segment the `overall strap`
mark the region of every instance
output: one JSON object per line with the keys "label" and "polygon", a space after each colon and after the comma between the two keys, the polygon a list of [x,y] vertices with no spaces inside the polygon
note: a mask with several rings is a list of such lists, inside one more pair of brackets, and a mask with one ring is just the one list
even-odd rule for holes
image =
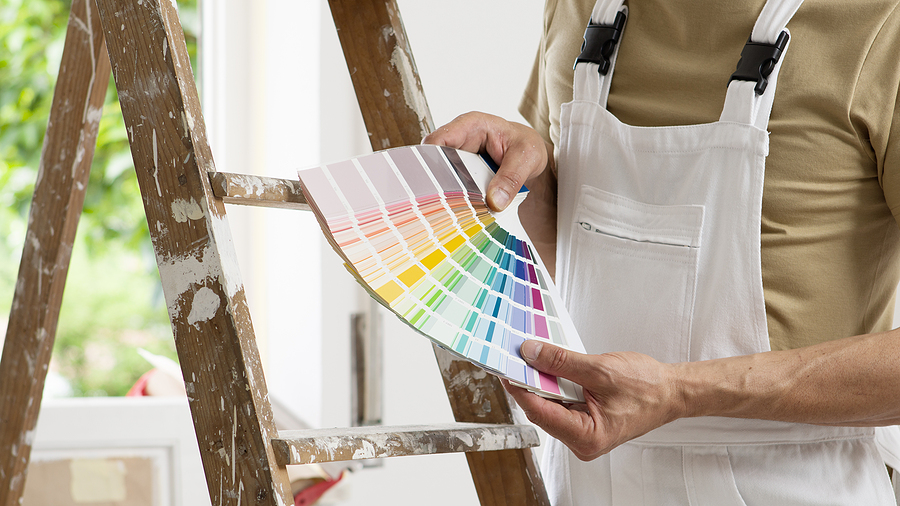
{"label": "overall strap", "polygon": [[740,60],[728,86],[725,103],[719,121],[735,122],[753,125],[763,130],[767,128],[775,93],[778,75],[789,44],[790,35],[785,27],[804,0],[768,0],[759,15],[749,39],[742,52]]}
{"label": "overall strap", "polygon": [[586,29],[581,53],[575,62],[575,76],[573,86],[573,100],[582,100],[597,103],[604,107],[606,106],[615,61],[627,14],[627,8],[623,6],[625,0],[597,0],[593,9],[590,23]]}

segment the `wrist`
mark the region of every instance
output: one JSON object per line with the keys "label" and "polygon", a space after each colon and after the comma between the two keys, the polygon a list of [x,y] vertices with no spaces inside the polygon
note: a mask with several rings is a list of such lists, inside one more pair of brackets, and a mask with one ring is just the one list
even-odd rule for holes
{"label": "wrist", "polygon": [[680,417],[723,416],[732,416],[735,406],[743,403],[736,396],[747,394],[738,385],[747,385],[747,377],[728,365],[728,359],[721,359],[697,362],[688,362],[673,364],[675,371],[675,387],[678,401]]}
{"label": "wrist", "polygon": [[677,372],[679,397],[683,402],[684,417],[717,416],[747,418],[768,418],[773,410],[778,410],[781,406],[779,392],[783,392],[789,381],[767,363],[765,354],[755,354],[702,361],[674,364]]}
{"label": "wrist", "polygon": [[672,390],[672,420],[699,416],[703,416],[698,413],[698,408],[695,382],[692,377],[691,370],[691,363],[677,363],[673,364],[669,364],[672,372],[671,386]]}

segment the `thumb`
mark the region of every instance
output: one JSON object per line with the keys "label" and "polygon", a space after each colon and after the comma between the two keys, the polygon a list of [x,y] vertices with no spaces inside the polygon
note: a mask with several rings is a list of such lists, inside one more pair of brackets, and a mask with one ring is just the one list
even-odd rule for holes
{"label": "thumb", "polygon": [[546,343],[538,339],[529,339],[520,345],[520,353],[522,357],[528,364],[542,372],[556,376],[562,377],[583,385],[589,379],[586,373],[589,368],[588,361],[588,356]]}

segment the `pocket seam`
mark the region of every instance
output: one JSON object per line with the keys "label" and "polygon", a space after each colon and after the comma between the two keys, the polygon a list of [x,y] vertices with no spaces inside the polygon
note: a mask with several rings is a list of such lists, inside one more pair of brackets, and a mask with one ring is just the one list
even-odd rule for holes
{"label": "pocket seam", "polygon": [[[611,229],[617,229],[635,236],[621,238],[638,242],[659,242],[652,236],[661,236],[666,238],[666,243],[697,248],[701,247],[701,233],[705,211],[704,206],[688,204],[660,205],[643,203],[587,185],[582,185],[575,212],[577,221],[588,221],[595,227],[613,236],[622,236]],[[657,225],[637,224],[625,221],[614,214],[615,208],[631,211],[638,216],[657,217],[673,221],[669,224]]]}

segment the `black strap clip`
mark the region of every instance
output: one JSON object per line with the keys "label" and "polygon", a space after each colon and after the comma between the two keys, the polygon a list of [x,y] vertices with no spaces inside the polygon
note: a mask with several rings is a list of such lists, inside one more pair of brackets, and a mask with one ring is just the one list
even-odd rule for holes
{"label": "black strap clip", "polygon": [[610,69],[612,56],[619,41],[625,24],[626,17],[623,12],[618,12],[613,25],[599,25],[592,22],[586,27],[581,53],[576,60],[575,65],[582,62],[599,64],[599,71],[600,75],[606,75]]}
{"label": "black strap clip", "polygon": [[756,85],[754,89],[757,95],[762,95],[767,87],[769,76],[780,59],[787,45],[789,38],[788,31],[782,31],[775,44],[758,43],[748,40],[743,49],[735,71],[728,82],[734,80],[755,81]]}

